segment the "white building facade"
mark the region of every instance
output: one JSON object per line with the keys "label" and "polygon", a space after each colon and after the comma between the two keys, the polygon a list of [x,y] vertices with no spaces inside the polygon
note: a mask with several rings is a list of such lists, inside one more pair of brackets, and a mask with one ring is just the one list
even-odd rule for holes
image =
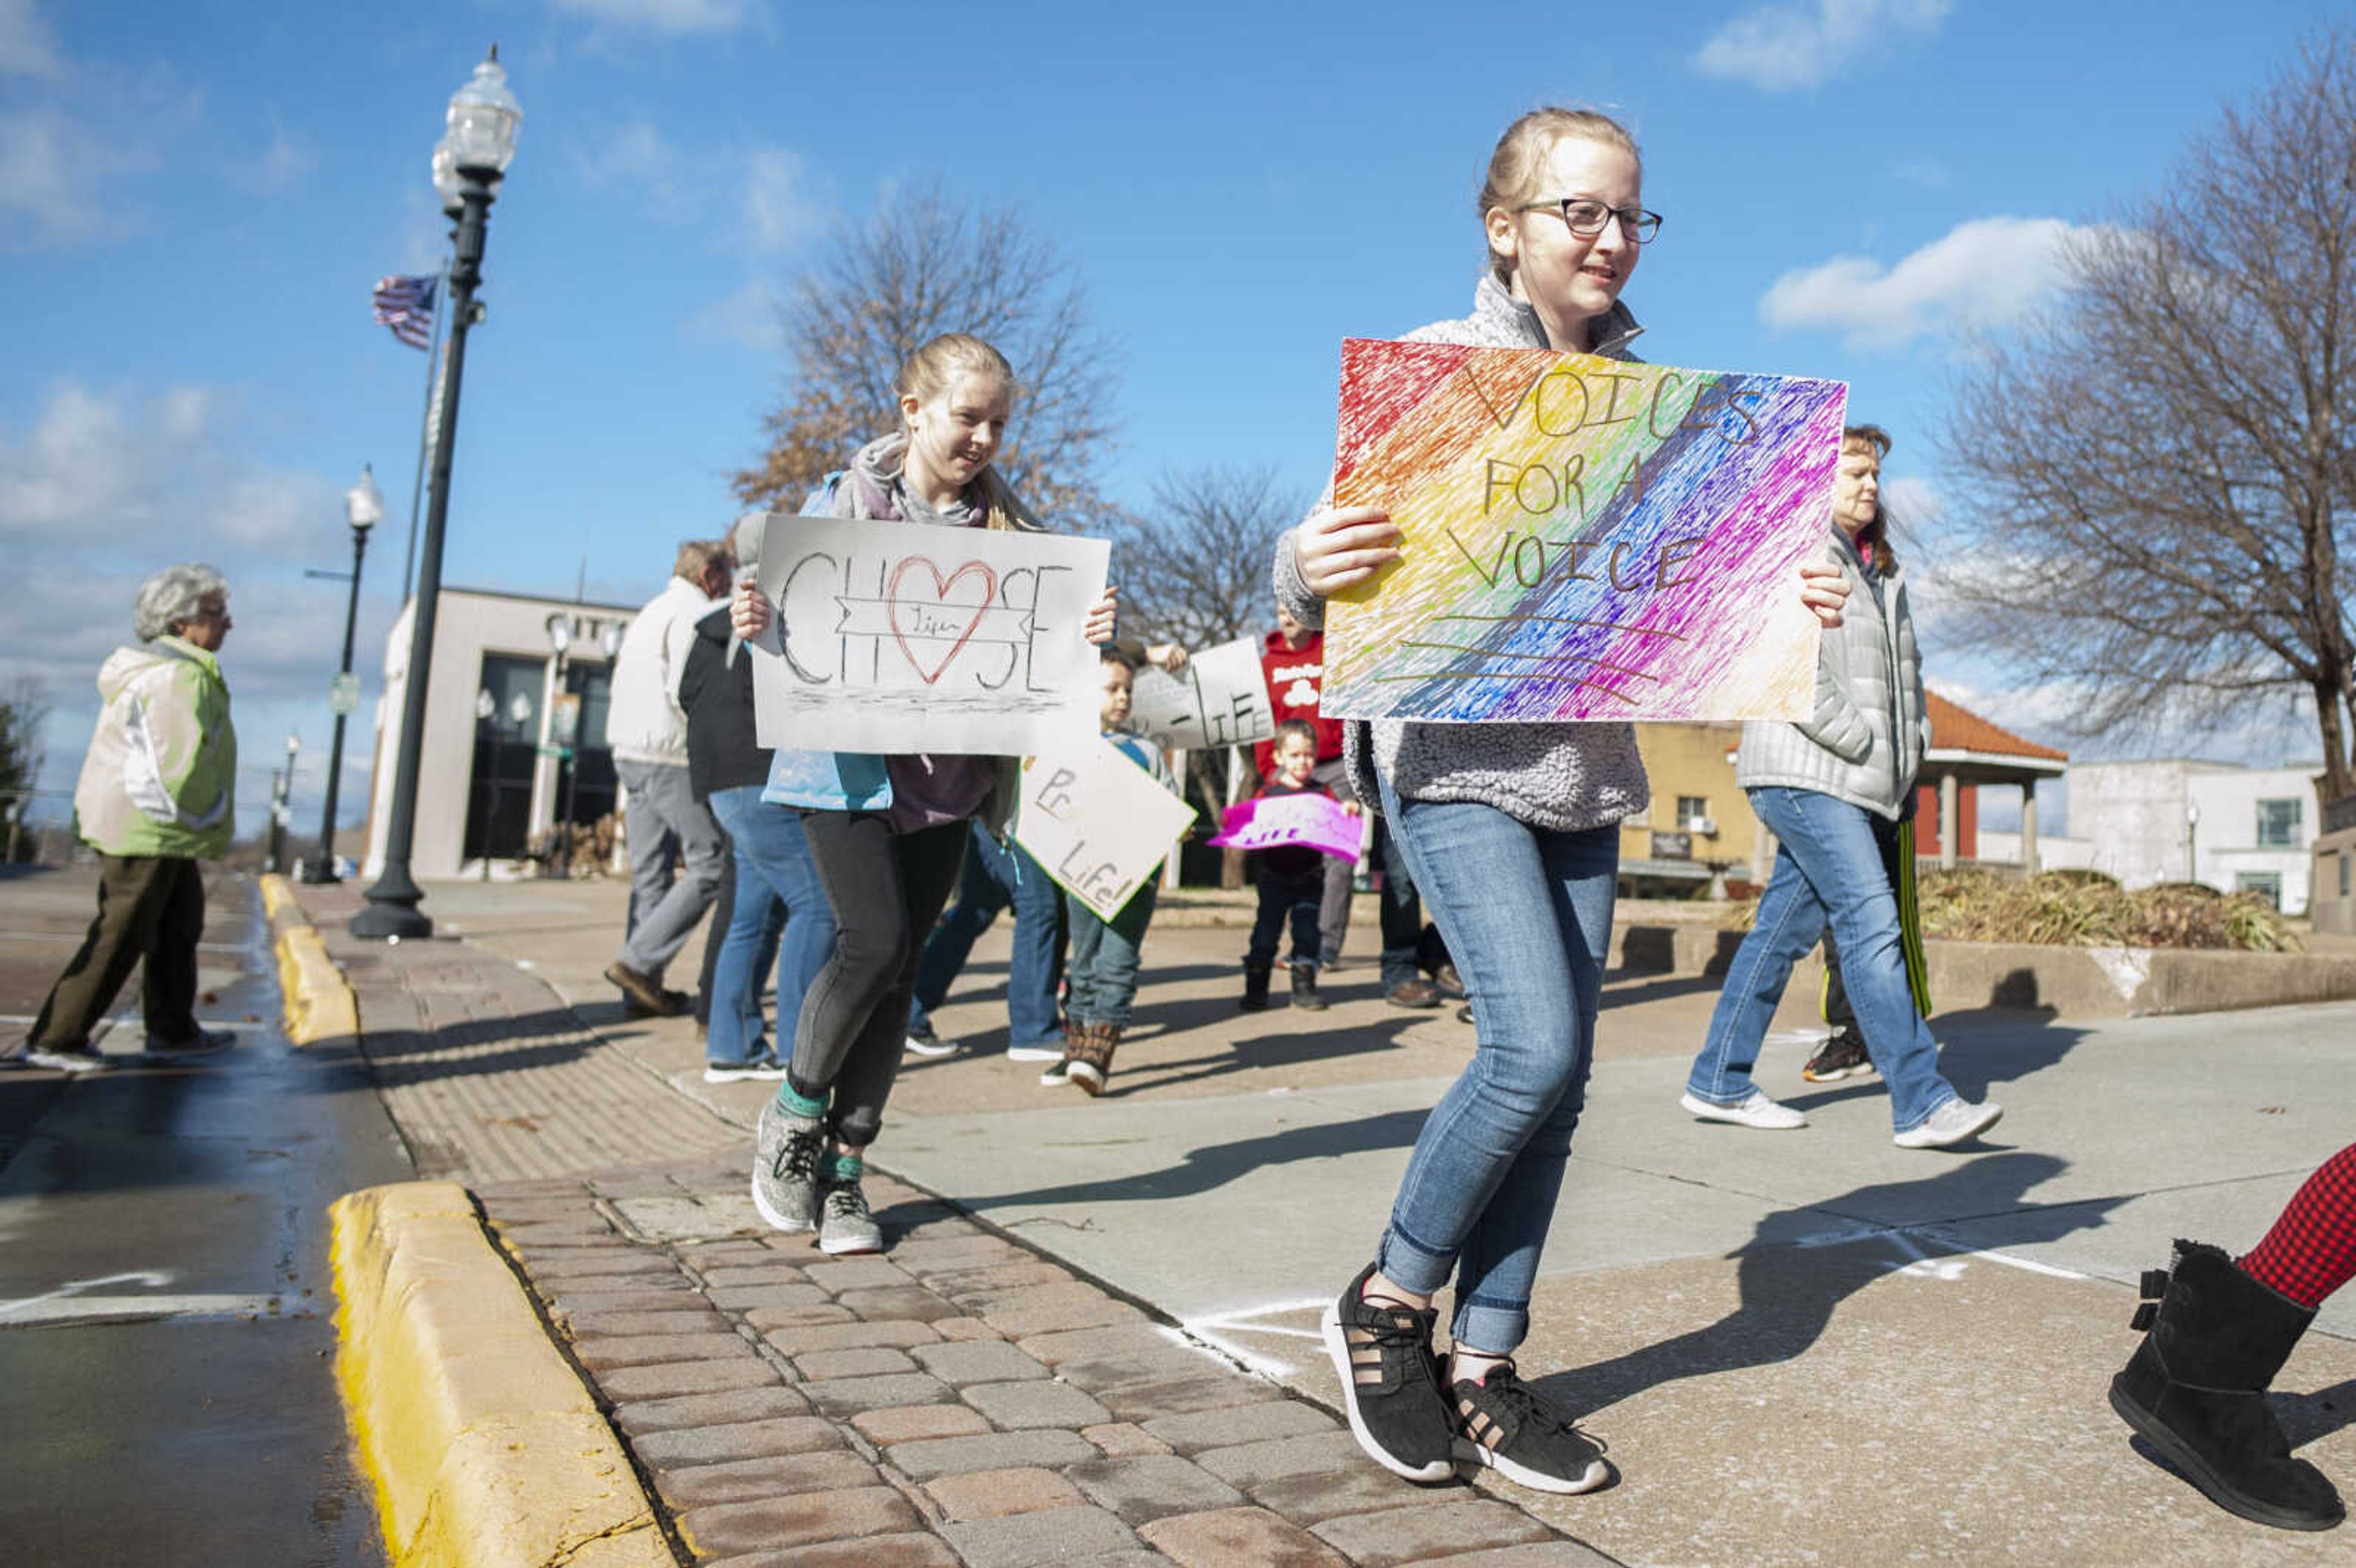
{"label": "white building facade", "polygon": [[[462,588],[444,588],[437,609],[419,771],[410,869],[417,879],[455,878],[522,855],[560,820],[592,823],[616,805],[615,775],[604,734],[611,652],[637,607],[562,601]],[[380,875],[385,853],[402,709],[409,699],[408,656],[415,602],[412,597],[387,635],[383,697],[379,706],[364,878]]]}
{"label": "white building facade", "polygon": [[2310,899],[2310,850],[2319,831],[2315,765],[2257,770],[2228,763],[2179,760],[2071,764],[2066,774],[2071,835],[2092,847],[2087,864],[2133,889],[2162,881],[2194,880],[2223,891],[2257,891],[2288,914],[2306,913]]}

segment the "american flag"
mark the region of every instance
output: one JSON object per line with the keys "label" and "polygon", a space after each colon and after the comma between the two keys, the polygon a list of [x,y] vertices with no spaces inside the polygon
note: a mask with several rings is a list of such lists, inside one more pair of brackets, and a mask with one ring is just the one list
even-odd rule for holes
{"label": "american flag", "polygon": [[398,340],[421,350],[428,348],[432,336],[435,293],[439,281],[438,276],[407,276],[395,274],[382,277],[374,287],[374,320],[389,326]]}

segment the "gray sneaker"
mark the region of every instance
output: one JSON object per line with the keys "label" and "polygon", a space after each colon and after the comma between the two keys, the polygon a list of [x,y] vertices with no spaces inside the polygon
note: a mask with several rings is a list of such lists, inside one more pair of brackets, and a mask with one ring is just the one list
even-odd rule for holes
{"label": "gray sneaker", "polygon": [[751,1179],[751,1198],[758,1213],[773,1229],[788,1233],[807,1232],[816,1227],[819,1200],[818,1168],[825,1142],[824,1124],[819,1118],[793,1116],[773,1098],[765,1104],[756,1125],[756,1144]]}
{"label": "gray sneaker", "polygon": [[819,1239],[819,1249],[829,1254],[880,1253],[884,1248],[881,1229],[869,1210],[859,1180],[855,1179],[829,1181],[823,1188],[822,1218]]}
{"label": "gray sneaker", "polygon": [[1894,1134],[1893,1140],[1898,1147],[1909,1148],[1942,1148],[1967,1142],[1994,1126],[2003,1115],[2002,1108],[1992,1102],[1970,1103],[1958,1096],[1945,1101],[1915,1127]]}

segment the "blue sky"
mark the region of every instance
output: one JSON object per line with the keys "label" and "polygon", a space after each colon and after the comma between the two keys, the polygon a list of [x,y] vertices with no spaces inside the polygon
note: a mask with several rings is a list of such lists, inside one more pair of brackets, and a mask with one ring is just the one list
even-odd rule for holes
{"label": "blue sky", "polygon": [[[372,461],[393,511],[371,549],[360,635],[366,695],[346,799],[365,800],[366,721],[399,585],[425,360],[369,319],[374,279],[437,266],[444,232],[426,175],[444,103],[495,39],[526,114],[519,154],[490,220],[483,325],[469,342],[445,580],[637,603],[658,589],[678,538],[717,532],[735,510],[725,485],[787,387],[771,304],[846,223],[926,177],[980,203],[1014,203],[1071,259],[1122,359],[1111,493],[1141,509],[1159,474],[1212,464],[1270,464],[1305,501],[1330,463],[1338,343],[1463,313],[1482,251],[1472,203],[1490,143],[1513,114],[1544,101],[1585,101],[1622,116],[1644,145],[1647,202],[1668,220],[1626,291],[1654,361],[1846,379],[1854,412],[1895,432],[1895,499],[1936,520],[1944,485],[1933,451],[1963,329],[2001,326],[2037,301],[2057,237],[2151,189],[2225,102],[2248,97],[2335,6],[2285,0],[2212,5],[2005,0],[1806,0],[1580,7],[1381,5],[870,6],[746,0],[432,0],[398,8],[0,0],[0,279],[13,373],[0,382],[0,564],[16,591],[0,627],[0,675],[47,682],[50,788],[70,789],[95,705],[91,672],[125,632],[131,587],[156,564],[201,556],[230,573],[239,625],[225,654],[245,750],[248,826],[289,727],[304,738],[295,821],[316,822],[343,589],[300,574],[347,563],[339,493]],[[1932,681],[2032,736],[2058,716],[1975,649],[1944,644],[1924,608]],[[2313,754],[2312,731],[2290,722],[2234,741],[2253,762]]]}

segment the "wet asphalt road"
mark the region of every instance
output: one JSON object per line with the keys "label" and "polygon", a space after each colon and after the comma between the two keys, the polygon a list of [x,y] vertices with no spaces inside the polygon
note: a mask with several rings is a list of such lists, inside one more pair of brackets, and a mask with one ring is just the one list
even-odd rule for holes
{"label": "wet asphalt road", "polygon": [[[71,1564],[379,1564],[385,1562],[368,1486],[355,1469],[331,1370],[335,1346],[326,1206],[344,1191],[411,1176],[407,1156],[349,1046],[294,1051],[276,1032],[279,1001],[252,880],[210,873],[198,1015],[209,1025],[235,1025],[239,1045],[221,1058],[66,1080],[47,1072],[0,1070],[0,1541],[11,1568]],[[95,872],[75,869],[0,878],[0,1045],[13,1046],[94,912]],[[117,1002],[119,1029],[101,1048],[130,1051],[140,1044],[135,975]]]}

